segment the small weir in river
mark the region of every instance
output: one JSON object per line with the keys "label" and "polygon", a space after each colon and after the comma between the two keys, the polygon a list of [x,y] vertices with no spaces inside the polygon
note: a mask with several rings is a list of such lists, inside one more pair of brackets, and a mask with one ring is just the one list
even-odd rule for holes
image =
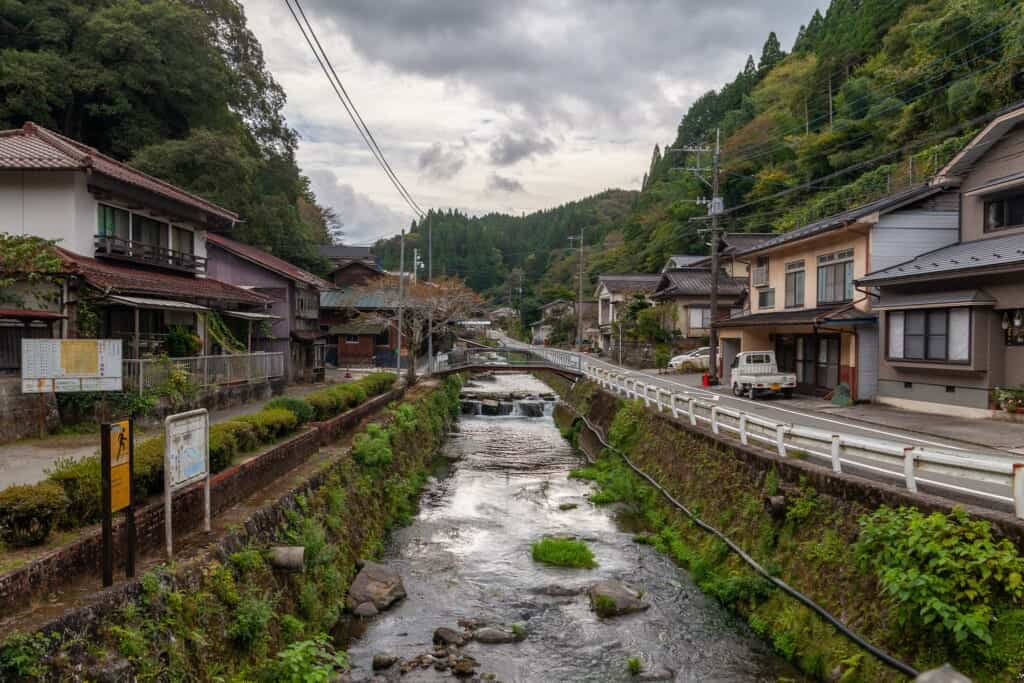
{"label": "small weir in river", "polygon": [[[567,477],[570,470],[586,463],[560,435],[551,416],[555,398],[549,387],[528,374],[496,374],[470,380],[464,388],[463,415],[421,497],[419,512],[411,525],[394,531],[381,561],[400,571],[409,597],[372,619],[352,622],[336,637],[350,652],[354,680],[370,679],[374,654],[412,658],[431,651],[434,631],[439,627],[459,628],[459,620],[523,626],[528,636],[521,642],[499,644],[467,643],[461,650],[479,661],[478,674],[489,673],[501,681],[637,681],[627,670],[627,658],[640,657],[651,680],[702,681],[776,681],[779,677],[802,678],[741,622],[700,591],[686,573],[650,546],[633,542],[637,524],[624,509],[595,507],[586,500],[593,485]],[[569,534],[584,540],[593,551],[599,567],[590,570],[549,567],[532,561],[531,544],[544,536]],[[620,580],[640,592],[651,607],[642,613],[600,620],[590,609],[585,589],[596,581]],[[452,673],[418,667],[400,679],[404,681],[452,681]],[[397,680],[397,665],[387,672]]]}

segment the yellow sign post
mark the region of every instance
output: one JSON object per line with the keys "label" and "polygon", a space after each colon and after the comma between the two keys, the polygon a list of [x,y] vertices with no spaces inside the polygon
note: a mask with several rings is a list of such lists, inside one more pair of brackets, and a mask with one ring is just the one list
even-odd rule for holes
{"label": "yellow sign post", "polygon": [[113,514],[121,510],[127,510],[125,528],[127,539],[127,554],[125,558],[126,573],[128,577],[134,577],[135,539],[134,499],[132,484],[134,460],[134,426],[132,418],[103,424],[101,432],[101,464],[103,484],[102,496],[103,514],[103,586],[110,586],[113,582]]}

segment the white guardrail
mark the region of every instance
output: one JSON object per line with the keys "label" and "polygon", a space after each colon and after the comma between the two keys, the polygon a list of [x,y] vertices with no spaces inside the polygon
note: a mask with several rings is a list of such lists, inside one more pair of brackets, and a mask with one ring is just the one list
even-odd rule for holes
{"label": "white guardrail", "polygon": [[[773,421],[745,411],[718,405],[719,397],[703,392],[699,395],[685,390],[672,391],[618,371],[583,361],[576,353],[532,348],[533,352],[554,365],[579,372],[608,390],[628,398],[642,400],[646,406],[665,412],[694,426],[707,425],[714,434],[730,433],[745,445],[756,445],[774,450],[780,457],[808,456],[823,460],[838,474],[850,467],[869,471],[879,476],[902,481],[908,491],[916,493],[920,484],[1011,505],[1017,518],[1024,519],[1024,462],[993,454],[946,451],[857,436]],[[971,484],[987,484],[1004,492],[976,488]],[[958,484],[928,476],[937,475],[959,479]]]}

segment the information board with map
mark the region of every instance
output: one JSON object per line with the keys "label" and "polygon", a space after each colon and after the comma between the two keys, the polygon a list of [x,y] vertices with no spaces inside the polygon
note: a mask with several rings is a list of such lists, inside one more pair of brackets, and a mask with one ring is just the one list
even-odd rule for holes
{"label": "information board with map", "polygon": [[22,339],[22,358],[21,373],[23,393],[38,393],[96,391],[122,391],[122,340],[112,339]]}

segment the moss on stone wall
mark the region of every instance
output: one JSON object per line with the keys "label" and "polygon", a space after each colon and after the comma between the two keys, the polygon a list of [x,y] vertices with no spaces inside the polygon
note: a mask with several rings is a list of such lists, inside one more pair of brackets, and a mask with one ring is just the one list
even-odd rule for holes
{"label": "moss on stone wall", "polygon": [[260,546],[245,547],[209,560],[187,571],[167,565],[140,578],[138,596],[102,618],[93,634],[19,635],[9,638],[0,649],[0,680],[96,678],[100,671],[131,671],[141,680],[321,680],[317,678],[291,678],[291,673],[324,674],[324,681],[344,665],[344,653],[336,653],[325,635],[337,622],[345,607],[344,600],[358,558],[378,555],[389,528],[408,522],[415,509],[415,498],[427,476],[427,466],[459,412],[460,376],[453,376],[419,398],[390,406],[381,424],[391,455],[387,461],[364,465],[346,453],[331,464],[319,487],[288,499],[284,523],[277,531],[277,543],[305,547],[306,572],[297,574],[273,573]]}
{"label": "moss on stone wall", "polygon": [[[893,596],[883,596],[875,566],[857,560],[857,542],[863,524],[876,508],[820,493],[806,481],[781,482],[776,470],[753,467],[737,454],[644,409],[640,401],[616,402],[620,407],[609,417],[590,382],[579,382],[561,397],[605,430],[610,442],[704,520],[720,529],[775,575],[814,599],[868,640],[924,671],[948,661],[976,680],[1014,680],[1024,665],[1024,637],[1019,628],[1024,612],[1010,590],[991,600],[996,615],[991,633],[992,644],[899,619]],[[636,506],[650,529],[636,540],[655,545],[689,571],[701,588],[747,620],[753,630],[770,642],[778,653],[818,679],[856,681],[899,680],[903,678],[848,641],[817,615],[755,574],[719,540],[699,529],[626,466],[620,457],[604,452],[595,465],[575,474],[595,480],[600,488],[593,500],[598,503],[620,501]],[[786,507],[773,513],[765,507],[766,497],[784,494]],[[921,567],[922,581],[927,581],[929,567]]]}

